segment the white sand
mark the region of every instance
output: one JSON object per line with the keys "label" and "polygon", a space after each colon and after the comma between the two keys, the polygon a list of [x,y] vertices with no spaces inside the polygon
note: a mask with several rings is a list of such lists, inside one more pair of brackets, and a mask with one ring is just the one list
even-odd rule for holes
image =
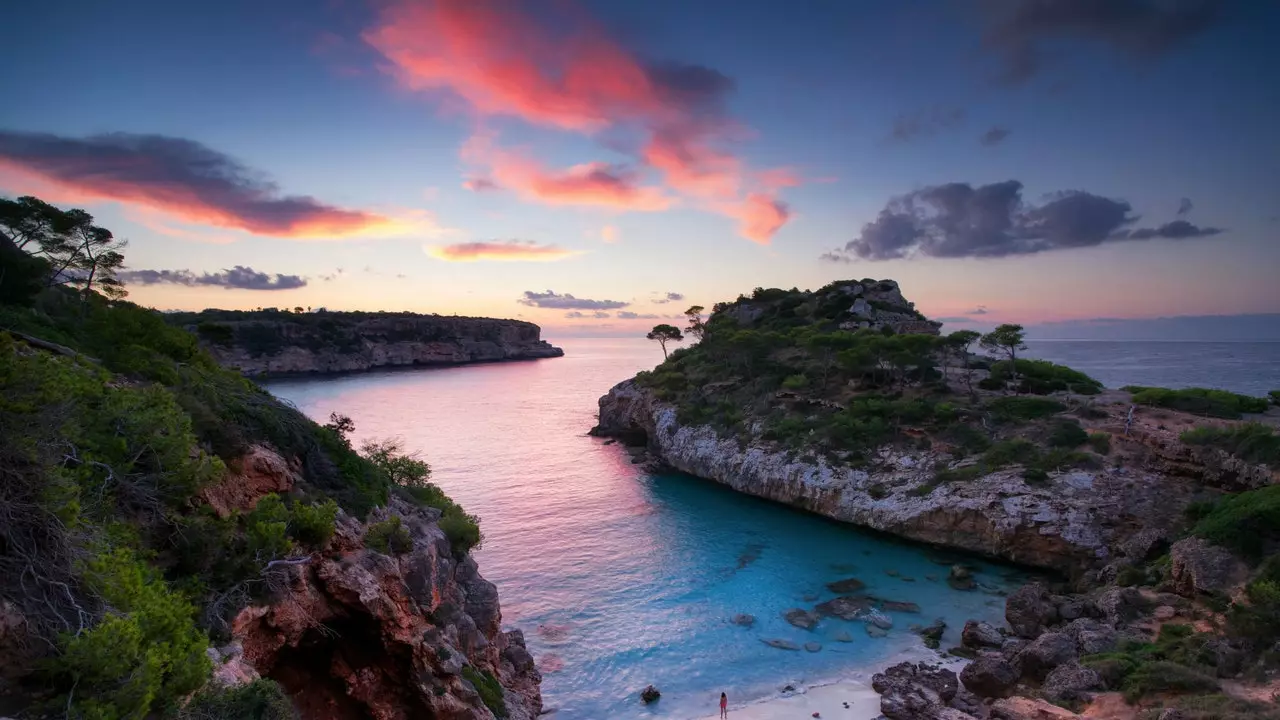
{"label": "white sand", "polygon": [[[740,707],[730,707],[728,717],[732,720],[807,720],[817,711],[822,720],[872,720],[880,715],[880,697],[866,682],[849,680],[810,688],[806,691],[770,699]],[[717,720],[719,714],[710,714],[696,720]]]}

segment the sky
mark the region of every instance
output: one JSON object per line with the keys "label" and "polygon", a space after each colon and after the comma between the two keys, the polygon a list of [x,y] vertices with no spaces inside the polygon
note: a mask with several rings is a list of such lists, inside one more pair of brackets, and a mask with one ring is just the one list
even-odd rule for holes
{"label": "sky", "polygon": [[286,307],[412,311],[527,319],[552,336],[638,334],[695,304],[709,306],[757,287],[814,288],[847,278],[893,278],[924,313],[957,328],[1191,316],[1239,316],[1274,335],[1280,311],[1280,45],[1280,4],[1223,0],[799,0],[647,0],[305,0],[109,3],[61,0],[10,9],[0,38],[0,89],[0,193],[85,208],[128,244],[126,279],[132,300],[162,309]]}

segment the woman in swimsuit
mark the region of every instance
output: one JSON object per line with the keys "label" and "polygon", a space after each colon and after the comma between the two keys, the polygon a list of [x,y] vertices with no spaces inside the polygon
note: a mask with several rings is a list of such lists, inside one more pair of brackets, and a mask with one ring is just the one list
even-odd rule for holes
{"label": "woman in swimsuit", "polygon": [[726,694],[722,692],[720,699],[720,718],[727,718],[727,698]]}

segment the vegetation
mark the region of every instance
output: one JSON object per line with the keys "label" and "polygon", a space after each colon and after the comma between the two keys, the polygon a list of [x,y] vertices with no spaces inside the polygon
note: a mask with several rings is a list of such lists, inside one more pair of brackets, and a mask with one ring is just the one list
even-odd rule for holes
{"label": "vegetation", "polygon": [[1016,390],[1021,393],[1045,395],[1057,392],[1069,392],[1082,395],[1094,395],[1100,393],[1103,388],[1100,382],[1079,371],[1047,361],[1039,360],[1019,359],[1015,361],[1004,360],[991,365],[989,372],[989,384],[992,389],[1005,388],[1017,378]]}
{"label": "vegetation", "polygon": [[991,332],[980,337],[979,343],[986,350],[995,354],[1007,356],[1013,381],[1018,381],[1018,371],[1022,368],[1018,367],[1017,351],[1026,349],[1025,340],[1025,334],[1023,326],[1015,324],[1001,324]]}
{"label": "vegetation", "polygon": [[1124,691],[1128,702],[1134,702],[1152,695],[1179,694],[1194,694],[1217,691],[1219,683],[1213,678],[1215,657],[1207,645],[1216,636],[1194,632],[1191,626],[1172,624],[1162,627],[1154,643],[1123,641],[1117,651],[1086,656],[1081,659],[1081,664],[1097,671],[1108,689]]}
{"label": "vegetation", "polygon": [[407,530],[403,525],[400,517],[392,516],[386,520],[371,524],[366,531],[365,540],[366,546],[384,554],[393,555],[405,554],[413,549],[412,539]]}
{"label": "vegetation", "polygon": [[1265,412],[1268,404],[1267,400],[1221,390],[1202,388],[1191,388],[1175,390],[1164,388],[1141,386],[1125,386],[1124,390],[1133,393],[1133,402],[1142,405],[1172,409],[1209,417],[1232,419],[1238,419],[1245,413],[1258,413]]}
{"label": "vegetation", "polygon": [[657,324],[646,336],[647,339],[657,341],[660,345],[664,354],[664,360],[669,357],[668,351],[666,346],[667,342],[679,342],[683,340],[683,336],[678,328],[669,324]]}
{"label": "vegetation", "polygon": [[697,340],[701,340],[705,332],[706,324],[702,318],[702,314],[705,309],[703,306],[695,305],[687,309],[684,314],[685,314],[688,324],[684,332]]}
{"label": "vegetation", "polygon": [[[14,604],[27,619],[29,629],[55,649],[39,670],[59,714],[87,718],[137,718],[177,713],[182,717],[291,717],[274,684],[265,681],[233,692],[202,691],[183,709],[180,701],[203,687],[211,669],[205,652],[210,636],[225,633],[228,616],[269,590],[275,561],[295,559],[327,546],[341,510],[361,518],[395,494],[439,509],[456,553],[480,543],[479,524],[428,481],[429,467],[391,443],[350,446],[351,421],[338,415],[323,427],[236,374],[220,368],[192,335],[154,312],[121,299],[110,254],[119,248],[80,211],[60,211],[26,198],[0,205],[0,429],[0,578],[0,599]],[[198,500],[200,490],[216,482],[255,445],[268,445],[299,463],[303,481],[289,496],[263,496],[252,511],[220,517]],[[404,547],[398,532],[386,532],[387,548]],[[210,325],[201,334],[225,338],[225,332]]]}
{"label": "vegetation", "polygon": [[508,717],[509,712],[506,706],[502,688],[494,676],[488,671],[479,671],[468,665],[463,667],[462,672],[463,678],[474,686],[486,707],[493,713],[495,717],[500,719]]}
{"label": "vegetation", "polygon": [[1103,456],[1109,455],[1111,448],[1111,438],[1110,434],[1103,432],[1088,433],[1088,442],[1093,451]]}
{"label": "vegetation", "polygon": [[1265,464],[1274,469],[1280,469],[1280,434],[1272,427],[1259,423],[1247,423],[1230,427],[1202,426],[1182,433],[1180,437],[1183,442],[1189,445],[1214,448],[1224,451],[1248,462]]}
{"label": "vegetation", "polygon": [[1258,559],[1280,539],[1280,485],[1272,485],[1224,498],[1205,513],[1194,526],[1193,532],[1197,535],[1249,558]]}
{"label": "vegetation", "polygon": [[232,688],[210,688],[197,693],[192,699],[178,714],[179,720],[294,720],[297,715],[288,697],[278,683],[268,679],[260,679]]}

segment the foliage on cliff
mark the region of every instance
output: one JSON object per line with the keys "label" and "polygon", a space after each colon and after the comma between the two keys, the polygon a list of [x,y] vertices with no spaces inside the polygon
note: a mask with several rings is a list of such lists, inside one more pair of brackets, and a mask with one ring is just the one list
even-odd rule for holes
{"label": "foliage on cliff", "polygon": [[[478,523],[428,482],[429,468],[394,445],[371,445],[363,456],[348,442],[349,423],[320,426],[235,373],[220,368],[188,332],[169,323],[155,311],[102,295],[84,285],[74,290],[42,280],[53,270],[46,260],[24,264],[6,263],[2,286],[23,291],[4,292],[0,312],[0,578],[0,600],[15,607],[30,628],[28,652],[45,658],[28,690],[69,717],[111,719],[177,712],[184,698],[204,685],[211,668],[205,652],[210,637],[223,633],[228,615],[269,590],[271,562],[300,557],[323,547],[333,533],[338,509],[362,517],[396,493],[439,508],[452,523],[447,530],[459,555],[480,541]],[[220,517],[200,502],[198,491],[220,481],[252,446],[268,446],[298,464],[302,483],[287,496],[266,495],[251,511]],[[276,702],[265,680],[253,698],[236,700],[205,693],[197,699],[209,708],[240,701],[264,708]],[[8,251],[17,248],[6,235],[0,242]]]}

